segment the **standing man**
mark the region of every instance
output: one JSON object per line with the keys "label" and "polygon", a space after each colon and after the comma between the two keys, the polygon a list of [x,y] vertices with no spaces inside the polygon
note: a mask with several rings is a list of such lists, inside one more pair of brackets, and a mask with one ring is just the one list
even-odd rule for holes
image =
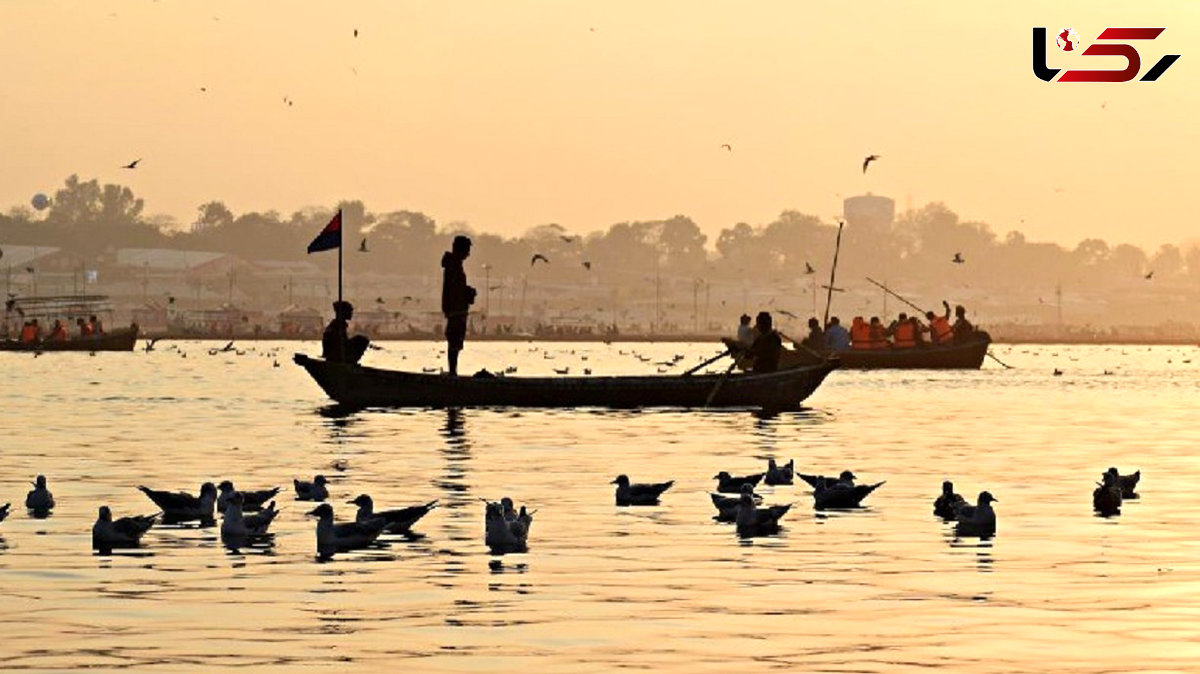
{"label": "standing man", "polygon": [[451,376],[457,375],[458,356],[464,345],[469,309],[476,297],[476,290],[467,284],[463,263],[470,254],[472,242],[467,236],[459,235],[454,238],[451,251],[444,253],[441,263],[444,270],[442,294],[442,310],[446,320],[445,335],[447,339],[447,349],[449,372]]}

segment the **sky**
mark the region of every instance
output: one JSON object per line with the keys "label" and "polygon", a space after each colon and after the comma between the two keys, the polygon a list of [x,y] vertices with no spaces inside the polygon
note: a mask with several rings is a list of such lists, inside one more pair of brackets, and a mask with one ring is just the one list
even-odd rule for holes
{"label": "sky", "polygon": [[[52,194],[69,174],[129,185],[146,203],[146,212],[192,223],[199,205],[216,198],[238,213],[255,210],[291,211],[360,198],[370,211],[419,210],[443,223],[466,222],[473,230],[515,236],[538,224],[557,223],[574,232],[596,231],[617,222],[689,215],[711,237],[739,221],[764,225],[788,208],[833,220],[844,197],[870,192],[893,197],[899,210],[941,200],[964,219],[988,222],[999,236],[1017,229],[1033,240],[1073,246],[1087,236],[1152,248],[1197,238],[1190,192],[1200,184],[1200,69],[1200,2],[1034,2],[988,3],[909,2],[496,1],[1,0],[0,22],[0,210],[28,203],[36,192]],[[1032,27],[1074,28],[1087,46],[1106,26],[1166,26],[1159,39],[1137,43],[1145,71],[1164,54],[1183,55],[1156,83],[1045,83],[1032,75]],[[1049,44],[1049,67],[1120,69],[1123,59],[1064,52]],[[867,154],[881,155],[864,176],[860,165]],[[136,171],[118,168],[140,157]]]}

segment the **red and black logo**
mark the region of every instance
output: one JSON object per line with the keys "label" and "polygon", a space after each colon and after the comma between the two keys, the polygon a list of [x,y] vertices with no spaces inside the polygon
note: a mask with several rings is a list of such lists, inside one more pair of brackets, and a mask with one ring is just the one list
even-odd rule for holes
{"label": "red and black logo", "polygon": [[[1141,57],[1136,47],[1117,40],[1155,40],[1166,28],[1143,28],[1111,27],[1106,29],[1096,38],[1097,42],[1088,46],[1080,54],[1084,56],[1120,56],[1126,58],[1127,64],[1123,70],[1067,70],[1057,78],[1057,82],[1126,82],[1134,80],[1141,71]],[[1033,71],[1036,76],[1046,82],[1053,82],[1061,69],[1047,67],[1047,32],[1045,27],[1034,27],[1033,32]],[[1160,58],[1138,81],[1155,82],[1179,58],[1180,54],[1169,54]],[[1065,52],[1076,52],[1082,44],[1073,29],[1067,28],[1056,35],[1056,43],[1059,49]]]}

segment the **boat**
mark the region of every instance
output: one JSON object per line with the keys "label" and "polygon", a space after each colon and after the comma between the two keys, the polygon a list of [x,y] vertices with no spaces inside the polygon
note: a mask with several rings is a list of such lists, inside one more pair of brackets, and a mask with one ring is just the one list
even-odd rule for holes
{"label": "boat", "polygon": [[112,309],[107,297],[100,295],[54,296],[10,298],[5,304],[4,320],[7,334],[18,334],[24,321],[36,318],[42,326],[43,339],[33,342],[25,342],[12,338],[0,339],[0,351],[36,352],[59,351],[95,352],[100,351],[133,351],[139,332],[136,322],[128,327],[106,328],[104,333],[83,337],[76,334],[65,340],[47,340],[50,327],[55,319],[65,321],[69,333],[76,332],[75,319],[96,316],[111,317]]}
{"label": "boat", "polygon": [[[977,331],[967,339],[947,345],[929,345],[910,348],[864,349],[853,349],[835,352],[844,369],[980,369],[991,342],[990,335],[983,331]],[[778,367],[783,368],[811,365],[830,354],[812,352],[800,348],[793,350],[784,348]],[[728,346],[736,341],[725,337],[722,341]],[[743,366],[748,367],[753,363],[743,358]]]}
{"label": "boat", "polygon": [[830,372],[839,366],[836,359],[769,373],[709,374],[705,375],[574,377],[452,376],[399,371],[326,361],[297,353],[293,361],[304,368],[330,398],[347,407],[534,407],[557,408],[592,407],[626,409],[657,407],[696,408],[756,408],[771,411],[797,410],[801,402],[814,392]]}

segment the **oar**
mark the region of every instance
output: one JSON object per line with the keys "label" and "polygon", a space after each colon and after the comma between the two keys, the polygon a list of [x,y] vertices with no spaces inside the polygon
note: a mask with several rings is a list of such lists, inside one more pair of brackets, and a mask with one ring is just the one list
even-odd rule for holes
{"label": "oar", "polygon": [[807,352],[822,362],[826,359],[826,355],[820,353],[803,344],[803,343],[788,336],[783,333],[779,332],[781,338],[792,342],[794,346]]}
{"label": "oar", "polygon": [[730,375],[732,371],[741,361],[741,356],[734,357],[734,361],[723,374],[709,394],[703,407],[708,408]]}
{"label": "oar", "polygon": [[708,359],[696,366],[684,372],[681,376],[689,376],[709,365],[726,356],[731,355],[731,351],[727,349],[727,350]]}
{"label": "oar", "polygon": [[880,288],[887,293],[905,303],[923,315],[928,312],[907,299],[893,291],[885,285],[880,283],[869,277],[866,277],[866,280]]}
{"label": "oar", "polygon": [[993,354],[989,349],[985,354],[990,357],[998,363],[1007,369],[1014,369],[1013,367],[1005,363],[995,356]]}

